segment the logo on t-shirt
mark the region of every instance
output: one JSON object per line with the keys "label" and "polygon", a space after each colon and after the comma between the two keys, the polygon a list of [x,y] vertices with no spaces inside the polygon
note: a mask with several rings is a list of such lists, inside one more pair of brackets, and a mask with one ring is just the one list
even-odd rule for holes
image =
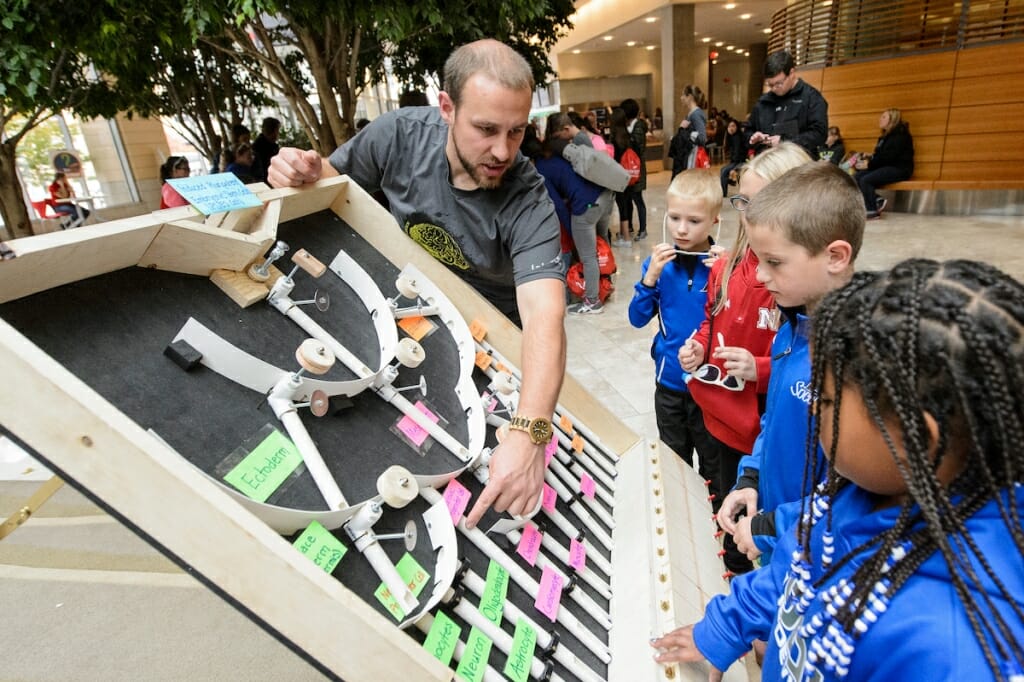
{"label": "logo on t-shirt", "polygon": [[436,259],[446,265],[465,271],[471,268],[463,253],[461,248],[452,235],[445,229],[429,222],[414,222],[410,220],[406,225],[406,233]]}

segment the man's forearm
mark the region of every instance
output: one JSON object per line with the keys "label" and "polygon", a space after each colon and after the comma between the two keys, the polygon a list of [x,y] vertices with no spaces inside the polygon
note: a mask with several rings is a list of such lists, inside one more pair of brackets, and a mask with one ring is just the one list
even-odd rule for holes
{"label": "man's forearm", "polygon": [[[530,283],[543,286],[544,292],[534,292],[521,310],[524,324],[521,363],[522,383],[517,413],[527,417],[552,417],[564,376],[566,357],[566,339],[564,327],[564,293],[560,282],[556,279]],[[547,282],[555,283],[554,287],[546,286]]]}

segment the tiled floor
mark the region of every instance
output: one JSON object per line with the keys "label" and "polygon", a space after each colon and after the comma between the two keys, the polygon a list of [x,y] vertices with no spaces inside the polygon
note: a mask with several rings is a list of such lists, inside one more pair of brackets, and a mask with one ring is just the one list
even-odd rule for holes
{"label": "tiled floor", "polygon": [[[649,175],[645,199],[648,209],[649,238],[628,248],[613,248],[619,272],[615,277],[615,289],[601,315],[567,316],[568,352],[568,371],[600,401],[640,435],[656,438],[657,432],[653,410],[653,363],[648,352],[656,323],[652,321],[645,329],[635,329],[629,323],[626,312],[642,263],[661,236],[661,224],[670,172],[664,171]],[[886,212],[881,219],[868,221],[863,246],[857,261],[858,270],[887,268],[909,257],[925,257],[940,260],[963,258],[985,261],[997,266],[1019,279],[1024,279],[1024,217],[958,217],[914,215]],[[721,243],[728,246],[734,238],[738,220],[735,210],[725,201],[721,217]]]}

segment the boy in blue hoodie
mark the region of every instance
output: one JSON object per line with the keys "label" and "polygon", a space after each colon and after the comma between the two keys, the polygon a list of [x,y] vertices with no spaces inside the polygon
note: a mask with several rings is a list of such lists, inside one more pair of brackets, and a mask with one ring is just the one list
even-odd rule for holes
{"label": "boy in blue hoodie", "polygon": [[702,478],[709,479],[717,464],[706,459],[712,451],[701,410],[687,390],[686,377],[678,361],[678,350],[699,327],[704,319],[709,267],[704,264],[713,241],[709,235],[712,228],[718,223],[722,200],[716,175],[708,169],[694,169],[678,174],[667,189],[662,242],[652,247],[651,255],[642,264],[641,275],[628,308],[629,322],[636,328],[644,328],[653,318],[658,317],[658,330],[652,342],[651,353],[655,363],[655,410],[660,439],[693,467],[693,449],[698,451]]}
{"label": "boy in blue hoodie", "polygon": [[[717,516],[720,526],[733,536],[738,548],[752,560],[763,554],[762,564],[768,564],[779,533],[792,522],[802,496],[803,446],[808,434],[808,409],[811,403],[809,343],[810,311],[827,293],[846,284],[854,273],[854,261],[861,245],[865,221],[854,215],[844,213],[856,187],[841,171],[831,172],[825,164],[810,164],[792,170],[773,182],[754,198],[746,214],[751,247],[760,259],[757,277],[775,297],[785,319],[773,342],[771,371],[761,430],[750,454],[739,461],[737,486],[725,497]],[[824,194],[812,198],[811,187]],[[824,455],[818,451],[819,465]],[[770,190],[765,200],[760,196]]]}

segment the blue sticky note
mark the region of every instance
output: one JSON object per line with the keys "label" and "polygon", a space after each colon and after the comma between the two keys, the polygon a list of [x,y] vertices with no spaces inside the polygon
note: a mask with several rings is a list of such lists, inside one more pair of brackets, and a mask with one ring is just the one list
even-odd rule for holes
{"label": "blue sticky note", "polygon": [[256,195],[250,190],[232,173],[220,173],[210,175],[171,179],[166,181],[193,206],[205,215],[243,208],[260,207],[261,203]]}

